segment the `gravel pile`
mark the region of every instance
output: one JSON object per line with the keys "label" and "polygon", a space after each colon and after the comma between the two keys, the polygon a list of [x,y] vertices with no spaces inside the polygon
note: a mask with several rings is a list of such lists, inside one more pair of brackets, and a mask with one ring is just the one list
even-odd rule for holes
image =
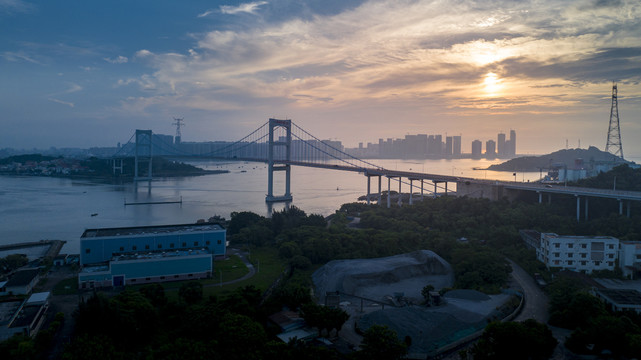
{"label": "gravel pile", "polygon": [[369,259],[341,260],[331,261],[315,272],[312,276],[318,298],[322,302],[324,301],[325,293],[339,291],[340,293],[357,296],[373,300],[387,302],[397,293],[401,293],[412,302],[419,303],[423,301],[421,293],[422,288],[429,284],[438,289],[452,286],[454,282],[453,272],[451,266],[439,256],[430,250],[421,250],[410,253],[383,258]]}

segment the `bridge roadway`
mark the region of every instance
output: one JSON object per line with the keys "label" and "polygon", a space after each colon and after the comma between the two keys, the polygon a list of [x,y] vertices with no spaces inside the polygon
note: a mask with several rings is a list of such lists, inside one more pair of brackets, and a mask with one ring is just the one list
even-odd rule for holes
{"label": "bridge roadway", "polygon": [[[588,197],[611,198],[619,201],[619,213],[623,215],[623,200],[627,201],[627,215],[630,216],[630,201],[641,201],[641,192],[578,187],[571,187],[559,185],[490,180],[425,173],[384,169],[375,167],[360,167],[352,165],[344,165],[319,162],[320,163],[291,160],[274,160],[275,164],[318,168],[361,173],[368,177],[383,177],[416,180],[428,180],[434,183],[457,183],[456,193],[460,196],[479,197],[497,200],[505,196],[513,195],[522,191],[529,191],[539,193],[539,202],[542,202],[542,194],[557,194],[572,195],[577,197],[577,220],[580,219],[580,206],[581,197],[585,198],[584,205],[586,220],[588,212]],[[223,158],[227,160],[261,162],[267,162],[267,159],[238,157],[239,158]],[[370,193],[368,180],[368,199],[376,197],[379,193]],[[547,201],[552,202],[549,196]]]}

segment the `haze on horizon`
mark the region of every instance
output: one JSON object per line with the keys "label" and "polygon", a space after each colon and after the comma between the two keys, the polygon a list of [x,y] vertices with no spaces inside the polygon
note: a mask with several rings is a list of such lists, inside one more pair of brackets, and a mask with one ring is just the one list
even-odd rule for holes
{"label": "haze on horizon", "polygon": [[637,0],[427,1],[336,0],[194,1],[185,2],[161,1],[57,2],[17,0],[0,0],[0,97],[2,125],[0,148],[113,146],[118,142],[126,142],[136,129],[152,129],[155,133],[174,134],[173,117],[184,117],[183,141],[237,140],[263,124],[270,117],[289,118],[319,138],[340,140],[347,146],[417,133],[463,135],[463,151],[468,153],[471,141],[495,139],[498,132],[518,131],[517,153],[543,153],[565,148],[566,138],[572,147],[592,145],[604,150],[610,114],[612,80],[618,83],[620,117],[624,155],[641,157],[641,4]]}

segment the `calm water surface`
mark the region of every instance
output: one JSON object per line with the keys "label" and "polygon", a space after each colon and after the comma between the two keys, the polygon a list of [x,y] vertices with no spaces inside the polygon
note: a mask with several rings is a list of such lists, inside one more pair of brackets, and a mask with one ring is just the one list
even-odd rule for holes
{"label": "calm water surface", "polygon": [[[193,164],[208,169],[227,169],[230,173],[181,178],[155,179],[150,183],[114,185],[83,180],[37,177],[20,177],[0,176],[0,244],[51,239],[67,240],[62,252],[77,253],[79,246],[79,238],[84,229],[91,228],[190,223],[216,215],[229,218],[231,211],[250,211],[266,216],[270,213],[264,200],[267,188],[267,165],[260,163],[232,162],[199,162]],[[367,178],[357,173],[300,167],[292,167],[292,182],[293,204],[308,213],[330,215],[344,203],[353,202],[367,191]],[[483,168],[502,161],[460,159],[456,160],[372,160],[385,168],[458,176],[514,181],[516,177],[510,172],[497,172],[472,169],[477,166]],[[125,206],[124,202],[167,201],[176,201],[182,199],[182,204],[145,205]],[[539,180],[538,173],[517,173],[516,181]],[[276,173],[275,195],[283,194],[285,185]],[[372,178],[371,187],[373,192],[378,187],[377,180]],[[274,210],[283,209],[284,204],[275,204]],[[392,190],[398,190],[398,183],[392,182]],[[455,184],[449,184],[447,190],[455,190]],[[387,190],[387,182],[384,178],[382,189]],[[409,185],[403,185],[403,193],[409,190]],[[426,185],[426,189],[432,190],[434,186]],[[420,188],[415,187],[413,192],[420,192]]]}

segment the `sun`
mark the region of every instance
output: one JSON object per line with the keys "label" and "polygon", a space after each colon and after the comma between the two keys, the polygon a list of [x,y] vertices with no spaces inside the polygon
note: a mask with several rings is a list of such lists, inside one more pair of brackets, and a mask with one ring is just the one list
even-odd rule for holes
{"label": "sun", "polygon": [[493,97],[498,96],[502,89],[503,89],[503,85],[501,80],[496,73],[488,72],[485,76],[483,83],[484,87],[483,90],[487,96]]}

